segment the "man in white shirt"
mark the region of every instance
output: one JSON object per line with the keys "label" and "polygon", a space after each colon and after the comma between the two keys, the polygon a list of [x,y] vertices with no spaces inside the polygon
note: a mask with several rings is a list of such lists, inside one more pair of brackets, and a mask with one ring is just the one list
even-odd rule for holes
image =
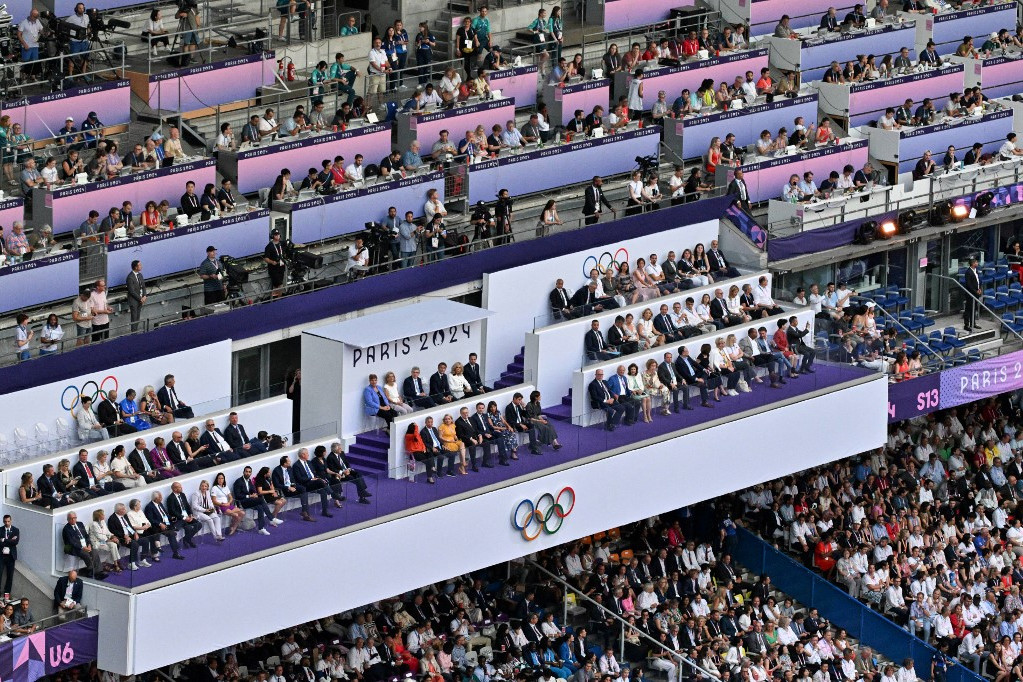
{"label": "man in white shirt", "polygon": [[579,556],[578,547],[573,546],[564,559],[565,569],[568,576],[575,577],[581,574],[583,570],[581,560]]}
{"label": "man in white shirt", "polygon": [[959,646],[958,651],[959,658],[965,663],[972,664],[974,670],[979,676],[982,662],[987,656],[985,650],[985,645],[978,626],[973,626],[968,634],[964,637]]}
{"label": "man in white shirt", "polygon": [[885,112],[884,115],[879,118],[878,123],[878,127],[884,130],[896,130],[902,127],[896,120],[894,108],[888,107]]}
{"label": "man in white shirt", "polygon": [[275,118],[274,110],[272,108],[268,108],[263,117],[260,118],[258,124],[259,133],[261,138],[270,135],[279,131],[280,127]]}
{"label": "man in white shirt", "polygon": [[386,89],[386,73],[391,69],[387,54],[382,48],[382,42],[379,37],[373,40],[373,46],[368,55],[368,72],[367,105],[371,107],[375,105],[373,94],[377,95],[376,101],[381,100]]}
{"label": "man in white shirt", "polygon": [[437,189],[430,189],[427,194],[427,200],[424,206],[424,212],[427,222],[431,221],[436,214],[446,217],[448,213],[443,203],[439,199]]}
{"label": "man in white shirt", "polygon": [[853,177],[854,169],[852,165],[846,165],[843,169],[843,171],[836,182],[836,188],[840,190],[851,190],[855,188],[854,180]]}
{"label": "man in white shirt", "polygon": [[896,682],[916,682],[917,678],[913,664],[913,659],[909,658],[905,658],[901,667],[896,671]]}
{"label": "man in white shirt", "polygon": [[520,131],[516,128],[514,119],[506,122],[506,128],[501,134],[501,139],[504,144],[511,148],[521,147],[525,147],[525,141]]}
{"label": "man in white shirt", "polygon": [[771,295],[767,276],[760,276],[757,286],[753,288],[753,293],[754,303],[758,310],[766,310],[768,315],[775,315],[780,314],[784,311],[775,304]]}
{"label": "man in white shirt", "polygon": [[1008,160],[1014,157],[1023,155],[1023,149],[1018,148],[1015,143],[1015,140],[1017,136],[1015,132],[1009,132],[1006,137],[1006,141],[1001,146],[999,150],[999,156],[1004,159]]}
{"label": "man in white shirt", "polygon": [[369,251],[364,245],[362,237],[356,237],[354,246],[349,248],[348,272],[355,274],[364,274],[367,272],[369,263]]}
{"label": "man in white shirt", "polygon": [[356,153],[353,163],[348,166],[345,170],[345,176],[348,182],[360,182],[364,180],[363,155]]}

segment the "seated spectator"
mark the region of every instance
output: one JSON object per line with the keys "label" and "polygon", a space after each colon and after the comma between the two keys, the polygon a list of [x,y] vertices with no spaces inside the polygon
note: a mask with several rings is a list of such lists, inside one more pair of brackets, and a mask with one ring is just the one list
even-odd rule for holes
{"label": "seated spectator", "polygon": [[84,583],[79,577],[77,569],[72,569],[68,574],[57,579],[53,594],[53,605],[57,613],[61,616],[78,608],[83,595]]}
{"label": "seated spectator", "polygon": [[180,400],[176,392],[176,381],[174,375],[169,374],[164,377],[164,383],[157,393],[160,404],[176,418],[181,419],[190,419],[194,418],[194,414],[191,408],[185,402]]}

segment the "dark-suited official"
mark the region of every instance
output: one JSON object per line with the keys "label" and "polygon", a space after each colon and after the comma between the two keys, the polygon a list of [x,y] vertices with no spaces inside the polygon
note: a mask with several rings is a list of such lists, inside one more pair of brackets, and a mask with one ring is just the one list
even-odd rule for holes
{"label": "dark-suited official", "polygon": [[273,229],[270,234],[270,240],[264,251],[264,260],[267,266],[272,288],[272,298],[276,298],[280,296],[285,277],[286,269],[283,247],[281,243],[281,232],[277,229]]}

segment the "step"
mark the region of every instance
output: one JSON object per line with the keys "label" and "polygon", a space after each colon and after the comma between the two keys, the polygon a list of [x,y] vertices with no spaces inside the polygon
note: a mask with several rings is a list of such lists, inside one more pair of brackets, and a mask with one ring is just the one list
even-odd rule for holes
{"label": "step", "polygon": [[524,365],[522,361],[517,361],[507,365],[506,373],[516,373],[521,374],[524,370]]}
{"label": "step", "polygon": [[373,459],[387,459],[387,448],[378,448],[371,446],[356,443],[348,448],[348,454],[353,455],[358,455],[362,457],[369,457]]}
{"label": "step", "polygon": [[362,444],[379,444],[385,449],[389,448],[390,444],[390,435],[381,430],[373,430],[356,435],[356,442]]}
{"label": "step", "polygon": [[511,387],[517,385],[521,383],[521,378],[501,378],[495,382],[495,389],[502,389]]}
{"label": "step", "polygon": [[548,417],[557,421],[570,421],[572,416],[571,403],[553,406],[555,407],[545,408],[542,412]]}
{"label": "step", "polygon": [[388,468],[388,464],[386,460],[380,460],[370,459],[357,455],[346,455],[346,459],[352,467],[358,470],[367,471],[376,475],[382,472],[386,472]]}
{"label": "step", "polygon": [[513,362],[518,363],[523,363],[524,361],[524,352],[520,352],[520,353],[515,356],[514,355]]}
{"label": "step", "polygon": [[572,402],[571,392],[567,395],[562,397],[561,404],[564,405],[571,406]]}

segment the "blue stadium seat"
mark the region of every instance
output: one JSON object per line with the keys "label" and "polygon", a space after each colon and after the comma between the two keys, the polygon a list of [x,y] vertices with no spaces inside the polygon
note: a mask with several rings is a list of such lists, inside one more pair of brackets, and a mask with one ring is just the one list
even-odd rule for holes
{"label": "blue stadium seat", "polygon": [[943,329],[943,340],[948,344],[955,348],[961,348],[965,346],[965,342],[958,338],[958,334],[955,328],[950,326]]}
{"label": "blue stadium seat", "polygon": [[890,285],[884,290],[890,305],[891,303],[896,307],[896,311],[900,307],[908,305],[909,301],[907,297],[900,293],[900,290],[897,285]]}
{"label": "blue stadium seat", "polygon": [[1007,303],[1004,299],[1000,300],[996,297],[996,292],[994,288],[989,288],[983,290],[982,302],[993,311],[998,312],[1006,309]]}
{"label": "blue stadium seat", "polygon": [[945,341],[943,338],[943,331],[936,330],[931,332],[926,339],[926,343],[930,348],[943,354],[945,354],[953,350],[953,346]]}

